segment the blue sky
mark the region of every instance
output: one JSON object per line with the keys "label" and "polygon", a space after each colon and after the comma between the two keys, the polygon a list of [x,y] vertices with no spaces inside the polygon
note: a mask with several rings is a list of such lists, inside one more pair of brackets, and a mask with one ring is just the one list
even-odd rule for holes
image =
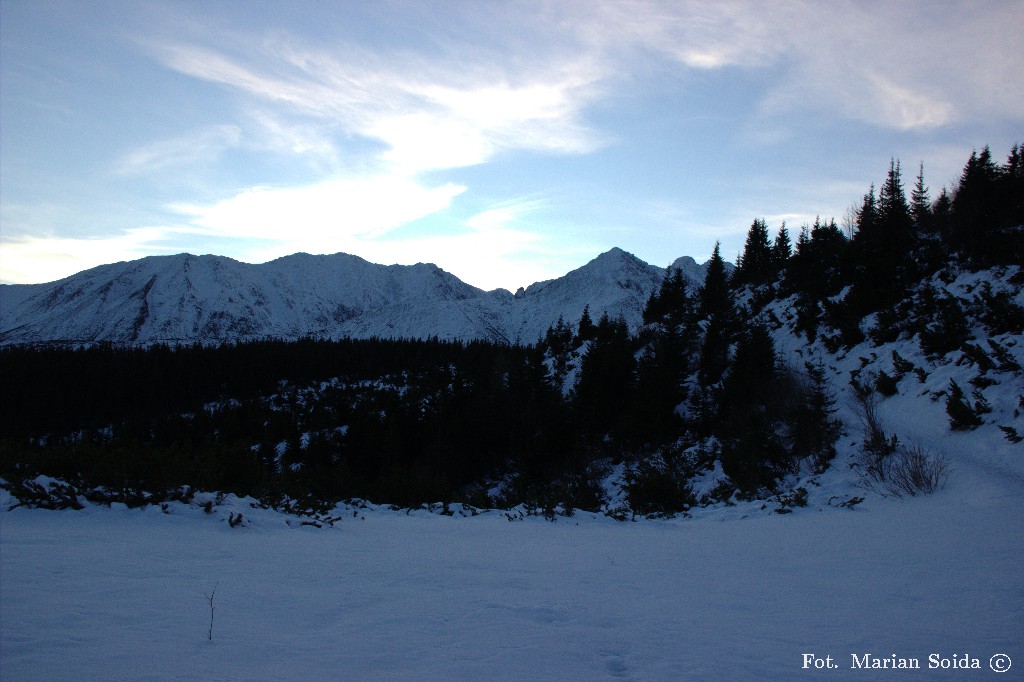
{"label": "blue sky", "polygon": [[840,221],[873,182],[883,181],[891,156],[900,159],[909,186],[921,161],[933,196],[956,180],[971,151],[989,144],[999,160],[1024,136],[1024,3],[1014,0],[868,2],[513,1],[466,0],[243,2],[1,0],[0,25],[0,282],[48,282],[102,263],[187,251],[261,262],[292,253],[352,253],[381,264],[433,262],[477,287],[512,289],[563,274],[616,245],[662,267],[683,254],[704,261],[718,240],[727,259],[736,257],[752,219],[766,218],[773,233],[784,220],[793,235],[816,215]]}

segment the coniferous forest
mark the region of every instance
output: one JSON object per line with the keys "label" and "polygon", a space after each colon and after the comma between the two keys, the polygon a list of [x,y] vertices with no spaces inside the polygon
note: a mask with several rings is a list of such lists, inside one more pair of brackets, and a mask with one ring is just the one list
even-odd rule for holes
{"label": "coniferous forest", "polygon": [[[776,349],[779,303],[794,315],[791,328],[807,341],[820,341],[834,354],[860,344],[915,338],[925,354],[974,353],[977,328],[991,336],[1024,331],[1024,311],[1007,292],[980,287],[971,301],[953,298],[936,285],[961,273],[1024,264],[1024,147],[1015,146],[1002,164],[986,149],[970,155],[956,186],[930,192],[921,167],[909,182],[895,159],[879,187],[870,187],[843,225],[819,219],[794,231],[754,219],[735,269],[730,269],[716,245],[702,287],[694,287],[672,269],[647,303],[641,328],[633,333],[623,319],[583,317],[556,322],[535,346],[429,340],[268,340],[220,346],[78,347],[8,347],[1,349],[0,474],[11,486],[45,473],[100,499],[144,504],[198,490],[236,492],[269,501],[366,499],[403,506],[459,501],[485,507],[527,503],[546,510],[601,507],[603,466],[628,463],[626,491],[634,513],[676,513],[701,503],[688,482],[717,461],[728,480],[716,498],[772,492],[779,479],[800,468],[823,471],[833,460],[841,427],[824,367]],[[984,405],[967,401],[951,387],[947,399],[952,428],[969,428]],[[891,390],[892,377],[880,375],[855,387],[864,396]],[[990,344],[989,362],[1000,362],[999,346]],[[885,454],[885,438],[865,449]]]}

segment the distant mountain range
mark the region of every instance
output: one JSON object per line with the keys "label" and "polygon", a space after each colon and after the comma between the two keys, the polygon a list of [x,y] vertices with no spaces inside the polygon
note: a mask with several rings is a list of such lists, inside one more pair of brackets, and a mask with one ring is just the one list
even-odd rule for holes
{"label": "distant mountain range", "polygon": [[671,268],[680,268],[695,290],[703,284],[705,266],[683,256],[666,269],[651,265],[616,247],[560,278],[532,284],[514,294],[506,290],[483,291],[432,264],[383,266],[349,254],[320,255],[296,254],[262,264],[247,264],[226,257],[189,255],[157,256],[96,267],[49,284],[0,285],[0,345],[20,344],[112,342],[122,344],[218,342],[267,338],[293,339],[303,337],[484,339],[499,342],[536,342],[560,317],[574,325],[588,305],[595,323],[603,313],[624,318],[632,330],[639,326],[646,301]]}

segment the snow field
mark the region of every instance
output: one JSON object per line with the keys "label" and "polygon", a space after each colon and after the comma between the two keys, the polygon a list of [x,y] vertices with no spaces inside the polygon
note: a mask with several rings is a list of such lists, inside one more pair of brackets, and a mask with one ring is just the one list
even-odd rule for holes
{"label": "snow field", "polygon": [[[893,671],[849,670],[851,654],[915,656],[966,654],[980,658],[986,675],[989,656],[1002,652],[1021,662],[1001,679],[1017,679],[1024,668],[1024,584],[1020,570],[1020,540],[1024,519],[1018,503],[1001,494],[992,507],[962,506],[946,492],[910,502],[872,498],[854,510],[802,508],[792,514],[623,523],[584,513],[552,523],[536,517],[512,523],[497,511],[470,518],[378,510],[351,515],[331,528],[291,528],[277,511],[245,509],[249,527],[230,528],[223,517],[183,505],[141,510],[95,507],[80,512],[18,509],[0,514],[0,676],[5,680],[103,679],[108,680],[524,680],[837,679],[890,679]],[[802,654],[832,655],[840,670],[802,670]],[[926,678],[963,679],[964,671],[922,670]],[[213,638],[208,640],[210,613],[206,597],[216,587]]]}

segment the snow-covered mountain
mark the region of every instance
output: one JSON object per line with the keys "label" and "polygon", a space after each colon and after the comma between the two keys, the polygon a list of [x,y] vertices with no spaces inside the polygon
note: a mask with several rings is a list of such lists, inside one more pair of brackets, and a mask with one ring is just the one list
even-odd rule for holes
{"label": "snow-covered mountain", "polygon": [[[296,254],[255,266],[219,256],[178,255],[151,257],[97,267],[49,284],[0,285],[0,344],[109,341],[118,343],[207,342],[275,337],[288,339],[311,335],[323,337],[481,339],[506,342],[534,342],[560,317],[573,324],[587,305],[595,320],[604,313],[623,316],[631,327],[639,325],[644,303],[665,277],[666,269],[653,266],[616,247],[559,279],[536,283],[514,294],[505,290],[483,291],[430,264],[380,266],[348,254],[320,255]],[[704,266],[683,257],[668,267],[679,267],[697,288],[703,282]]]}

